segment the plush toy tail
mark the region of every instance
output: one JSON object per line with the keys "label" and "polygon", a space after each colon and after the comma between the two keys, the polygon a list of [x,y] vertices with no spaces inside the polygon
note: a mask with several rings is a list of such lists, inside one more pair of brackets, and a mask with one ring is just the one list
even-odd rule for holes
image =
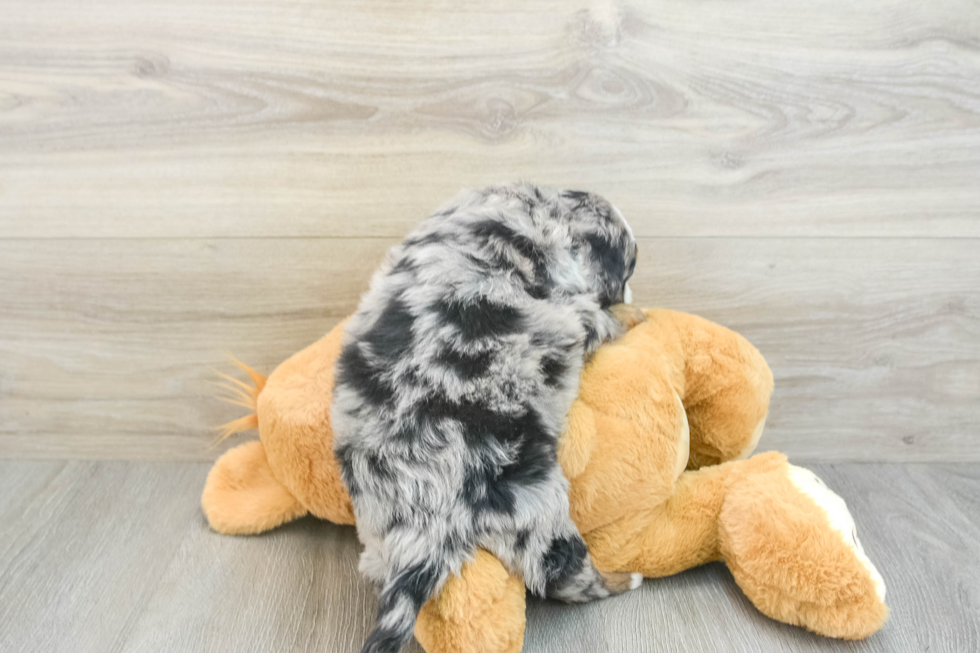
{"label": "plush toy tail", "polygon": [[251,386],[231,376],[216,370],[216,374],[226,382],[214,384],[230,394],[219,395],[220,400],[243,407],[253,412],[244,416],[217,427],[218,433],[216,444],[235,434],[249,430],[258,428],[257,400],[266,383],[266,377],[234,357],[229,355],[229,360],[250,377],[254,385]]}

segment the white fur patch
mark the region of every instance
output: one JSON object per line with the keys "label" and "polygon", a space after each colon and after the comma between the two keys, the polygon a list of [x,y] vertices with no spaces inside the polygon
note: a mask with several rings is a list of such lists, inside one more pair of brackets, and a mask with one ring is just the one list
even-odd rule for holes
{"label": "white fur patch", "polygon": [[826,513],[831,526],[838,534],[844,543],[854,551],[859,560],[869,573],[874,584],[879,600],[884,601],[886,589],[883,578],[866,554],[857,536],[855,523],[843,499],[829,489],[819,477],[811,471],[797,466],[789,465],[789,479],[798,490],[811,499]]}
{"label": "white fur patch", "polygon": [[634,590],[638,588],[642,585],[643,579],[643,575],[639,573],[630,573],[630,590]]}
{"label": "white fur patch", "polygon": [[633,295],[631,289],[627,281],[625,285],[624,296],[624,304],[632,304],[633,300]]}

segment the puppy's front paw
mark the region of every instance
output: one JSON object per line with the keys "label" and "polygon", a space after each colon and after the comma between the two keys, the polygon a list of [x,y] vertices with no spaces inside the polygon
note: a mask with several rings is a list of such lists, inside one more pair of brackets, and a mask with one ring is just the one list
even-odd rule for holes
{"label": "puppy's front paw", "polygon": [[622,303],[614,305],[609,308],[610,313],[628,330],[647,320],[646,316],[643,311],[631,304]]}

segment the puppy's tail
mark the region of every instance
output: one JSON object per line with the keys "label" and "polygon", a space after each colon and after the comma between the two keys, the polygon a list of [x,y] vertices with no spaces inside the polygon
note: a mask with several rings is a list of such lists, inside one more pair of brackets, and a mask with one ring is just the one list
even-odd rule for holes
{"label": "puppy's tail", "polygon": [[425,602],[438,591],[448,576],[448,571],[445,565],[435,560],[428,559],[423,562],[408,566],[387,577],[379,597],[378,622],[363,646],[361,653],[398,653],[411,640],[418,614]]}
{"label": "puppy's tail", "polygon": [[216,370],[216,374],[224,381],[214,383],[228,394],[219,395],[220,400],[248,409],[251,413],[217,427],[218,433],[215,444],[222,442],[232,435],[252,429],[258,428],[257,400],[266,383],[266,377],[241,361],[229,355],[231,362],[248,375],[253,383],[252,386],[229,375]]}

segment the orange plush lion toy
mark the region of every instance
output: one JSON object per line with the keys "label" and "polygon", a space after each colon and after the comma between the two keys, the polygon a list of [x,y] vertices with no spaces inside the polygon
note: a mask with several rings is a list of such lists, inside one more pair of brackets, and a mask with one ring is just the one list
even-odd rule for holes
{"label": "orange plush lion toy", "polygon": [[[771,373],[760,353],[740,335],[696,316],[663,310],[648,310],[647,319],[621,339],[602,347],[587,365],[559,447],[559,461],[570,482],[571,512],[598,568],[642,573],[646,577],[667,576],[710,561],[723,560],[748,598],[766,615],[826,636],[853,639],[868,637],[887,620],[884,582],[855,537],[854,524],[844,502],[810,471],[790,465],[779,452],[750,456],[762,433],[773,383]],[[258,427],[260,439],[227,451],[210,471],[201,505],[215,531],[228,534],[255,534],[308,514],[340,524],[354,524],[352,508],[333,453],[329,418],[334,362],[340,351],[340,325],[323,338],[282,363],[267,379],[245,366],[256,387],[240,384],[254,413],[227,425],[225,435]],[[422,610],[414,634],[428,653],[514,653],[522,649],[525,624],[525,586],[492,555],[481,550]]]}

